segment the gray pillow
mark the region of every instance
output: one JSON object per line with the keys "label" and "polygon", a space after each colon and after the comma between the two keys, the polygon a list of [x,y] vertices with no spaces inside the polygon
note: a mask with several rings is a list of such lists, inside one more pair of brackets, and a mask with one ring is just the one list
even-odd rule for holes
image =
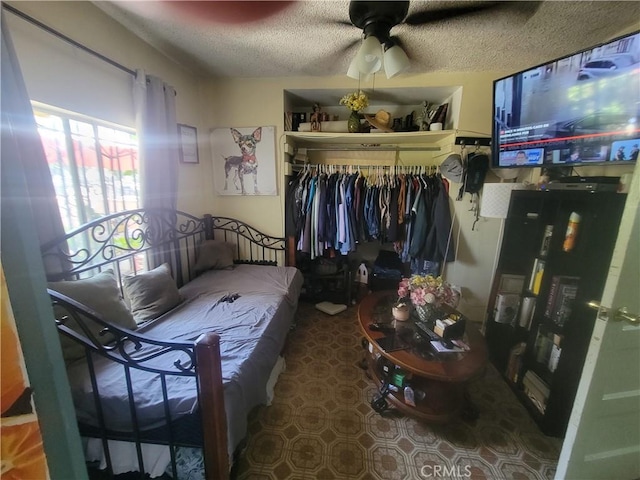
{"label": "gray pillow", "polygon": [[139,324],[156,318],[178,305],[182,300],[175,282],[171,275],[170,268],[166,263],[150,271],[133,276],[128,276],[124,277],[123,282],[124,291],[130,303],[131,309],[136,322]]}
{"label": "gray pillow", "polygon": [[[108,269],[89,278],[71,281],[51,282],[47,285],[50,289],[65,295],[90,308],[101,315],[103,319],[115,325],[132,330],[136,329],[137,325],[131,313],[122,299],[113,269]],[[63,336],[62,341],[63,354],[66,361],[70,362],[84,356],[84,348],[77,343]],[[113,339],[108,335],[101,336],[97,334],[102,328],[91,321],[91,331],[104,345]],[[75,321],[70,321],[65,324],[80,334],[84,334]]]}
{"label": "gray pillow", "polygon": [[235,245],[231,243],[219,240],[206,240],[200,245],[195,269],[196,274],[212,269],[226,269],[233,268],[234,264],[234,257]]}

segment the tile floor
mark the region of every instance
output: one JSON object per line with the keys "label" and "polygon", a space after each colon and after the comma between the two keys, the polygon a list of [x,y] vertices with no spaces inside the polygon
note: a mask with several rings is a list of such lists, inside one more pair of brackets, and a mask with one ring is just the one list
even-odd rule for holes
{"label": "tile floor", "polygon": [[333,317],[314,310],[313,305],[301,303],[298,314],[297,328],[291,333],[285,355],[287,368],[278,381],[272,406],[258,408],[251,414],[247,447],[238,460],[236,479],[368,479],[399,480],[429,478],[515,479],[553,479],[562,440],[544,436],[493,367],[489,366],[483,377],[470,384],[470,395],[480,415],[475,422],[457,420],[446,425],[429,425],[393,412],[383,417],[373,411],[369,403],[377,389],[358,365],[363,355],[357,321],[357,306]]}

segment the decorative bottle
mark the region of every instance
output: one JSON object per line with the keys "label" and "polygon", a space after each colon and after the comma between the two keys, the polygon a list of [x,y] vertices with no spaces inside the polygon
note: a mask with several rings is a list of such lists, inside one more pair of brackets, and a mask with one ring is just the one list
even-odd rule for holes
{"label": "decorative bottle", "polygon": [[361,127],[359,111],[353,110],[350,115],[348,119],[348,125],[347,123],[349,133],[359,133]]}
{"label": "decorative bottle", "polygon": [[581,216],[576,212],[572,212],[570,215],[564,242],[562,247],[564,252],[568,252],[572,251],[575,245],[576,237],[578,232],[579,226],[581,220]]}

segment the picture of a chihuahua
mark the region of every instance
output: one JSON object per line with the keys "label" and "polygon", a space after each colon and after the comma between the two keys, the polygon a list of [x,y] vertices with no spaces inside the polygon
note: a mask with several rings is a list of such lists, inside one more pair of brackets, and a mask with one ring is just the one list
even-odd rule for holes
{"label": "picture of a chihuahua", "polygon": [[[225,182],[224,189],[228,190],[228,177],[230,172],[234,169],[234,176],[233,180],[236,190],[241,190],[241,195],[246,195],[244,180],[244,174],[253,174],[254,188],[254,194],[258,194],[257,177],[258,165],[258,161],[255,154],[257,143],[260,142],[262,135],[262,127],[257,127],[251,135],[245,135],[236,129],[230,128],[235,143],[240,147],[241,156],[234,156],[224,157]],[[240,186],[238,186],[238,178],[240,182]]]}

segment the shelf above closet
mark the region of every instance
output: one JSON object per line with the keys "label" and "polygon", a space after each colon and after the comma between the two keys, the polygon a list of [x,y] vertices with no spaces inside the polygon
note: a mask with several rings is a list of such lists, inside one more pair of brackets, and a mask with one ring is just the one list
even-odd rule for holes
{"label": "shelf above closet", "polygon": [[347,147],[351,148],[360,146],[364,149],[380,146],[392,147],[397,146],[424,146],[439,147],[441,143],[448,139],[453,142],[454,130],[439,131],[401,132],[393,133],[337,133],[315,132],[285,132],[285,142],[297,148],[305,148],[322,147],[326,148],[339,147]]}

